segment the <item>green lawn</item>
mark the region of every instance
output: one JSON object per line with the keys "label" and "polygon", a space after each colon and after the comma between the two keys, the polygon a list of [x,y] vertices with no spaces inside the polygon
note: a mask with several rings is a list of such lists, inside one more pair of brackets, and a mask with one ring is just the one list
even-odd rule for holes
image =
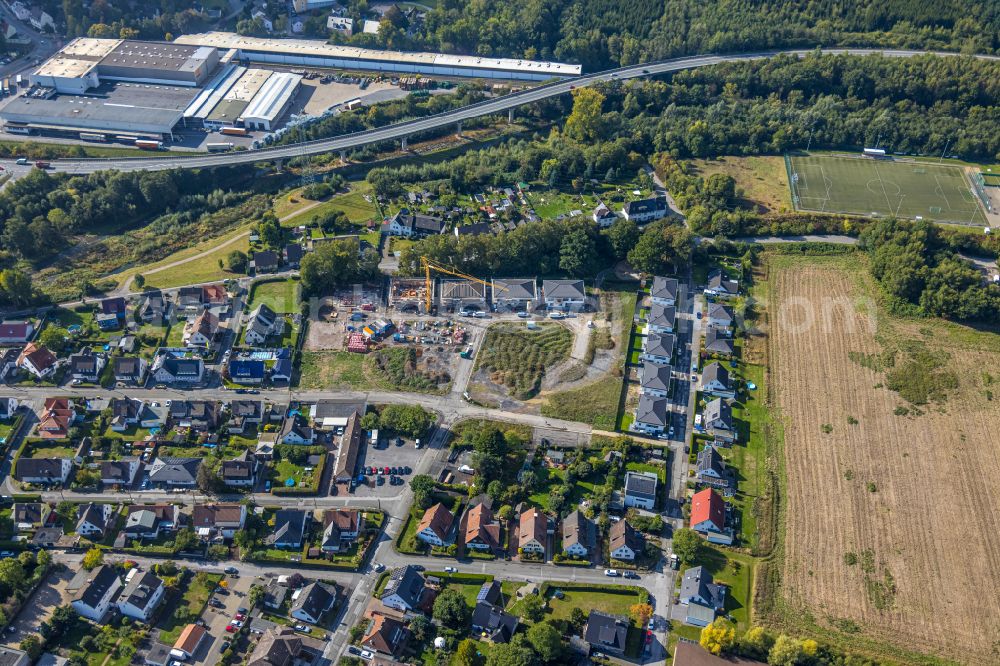
{"label": "green lawn", "polygon": [[[705,543],[702,552],[695,564],[705,566],[713,576],[716,583],[725,583],[728,587],[725,608],[725,612],[732,615],[741,632],[749,627],[752,614],[751,595],[755,561],[752,556],[711,546]],[[684,566],[678,579],[682,579]]]}
{"label": "green lawn", "polygon": [[545,396],[545,402],[540,409],[544,416],[587,423],[596,428],[607,430],[614,430],[622,389],[622,376],[608,375],[603,378],[582,387]]}
{"label": "green lawn", "polygon": [[0,443],[5,443],[7,439],[10,435],[13,430],[15,422],[14,420],[7,420],[5,421],[0,421]]}
{"label": "green lawn", "polygon": [[[156,271],[150,271],[142,272],[146,280],[145,287],[169,288],[188,284],[194,284],[241,277],[241,275],[229,272],[219,266],[219,260],[224,261],[231,252],[238,250],[247,253],[249,249],[249,236],[243,236],[238,240],[216,249],[203,256],[192,257],[175,266]],[[217,239],[212,245],[217,245],[221,239]],[[171,262],[177,260],[168,258]],[[208,248],[201,248],[203,252]]]}
{"label": "green lawn", "polygon": [[[607,613],[628,616],[630,607],[635,604],[645,602],[648,598],[648,593],[640,589],[623,586],[587,586],[568,583],[550,583],[548,593],[548,605],[550,612],[547,617],[557,619],[568,620],[574,607],[579,607],[585,611],[596,610]],[[556,589],[563,591],[563,598],[559,599],[552,596]]]}
{"label": "green lawn", "polygon": [[307,486],[313,482],[313,477],[315,473],[315,469],[311,472],[306,472],[304,466],[297,465],[285,459],[271,464],[275,474],[273,481],[273,486],[284,486],[287,479],[291,478],[295,480],[297,485],[302,485],[303,481]]}
{"label": "green lawn", "polygon": [[[202,613],[212,593],[224,576],[220,574],[199,573],[186,579],[182,585],[183,590],[179,598],[175,598],[175,608],[186,607],[190,617],[195,618]],[[161,630],[159,640],[168,645],[175,643],[183,629],[189,622],[185,620],[178,619],[175,613],[167,612],[161,614],[161,619],[158,625]]]}
{"label": "green lawn", "polygon": [[758,541],[757,518],[753,509],[755,501],[766,490],[766,445],[764,433],[771,425],[771,415],[763,401],[765,393],[765,367],[743,364],[737,369],[740,377],[757,385],[756,391],[748,392],[746,399],[739,403],[734,403],[734,417],[742,423],[740,443],[724,452],[730,465],[739,471],[738,491],[733,500],[741,515],[740,539],[744,545],[755,549]]}
{"label": "green lawn", "polygon": [[103,438],[116,439],[127,441],[139,441],[144,440],[149,433],[149,429],[140,428],[136,425],[132,425],[126,430],[121,432],[117,432],[108,427],[102,434]]}
{"label": "green lawn", "polygon": [[35,459],[50,458],[73,458],[77,450],[68,443],[64,444],[59,444],[51,442],[37,442],[29,445],[27,458]]}
{"label": "green lawn", "polygon": [[166,337],[165,346],[170,347],[179,347],[183,346],[183,332],[185,323],[183,320],[179,320],[172,324]]}
{"label": "green lawn", "polygon": [[[550,468],[544,468],[535,471],[538,479],[535,485],[536,491],[527,498],[528,502],[545,511],[550,511],[550,492],[564,482],[565,470]],[[568,506],[576,506],[582,500],[592,493],[594,489],[603,479],[599,475],[593,474],[584,479],[579,479],[574,483],[573,488],[566,501]]]}
{"label": "green lawn", "polygon": [[298,311],[299,281],[288,279],[288,280],[261,282],[254,285],[248,306],[252,310],[263,303],[278,313],[293,313]]}
{"label": "green lawn", "polygon": [[324,351],[320,352],[303,352],[300,370],[299,388],[306,389],[314,389],[345,386],[352,388],[363,388],[371,385],[364,371],[364,355],[347,352],[339,352]]}
{"label": "green lawn", "polygon": [[[286,218],[282,221],[282,226],[291,227],[310,224],[314,216],[322,217],[328,213],[335,211],[342,211],[352,223],[363,225],[369,220],[377,218],[378,214],[375,204],[367,201],[363,198],[366,194],[371,198],[370,187],[366,182],[361,181],[351,184],[351,192],[333,197],[328,200],[289,217],[285,217],[288,213],[278,216]],[[303,208],[313,202],[305,202],[304,206],[298,208]],[[281,207],[286,210],[292,210],[283,206]]]}

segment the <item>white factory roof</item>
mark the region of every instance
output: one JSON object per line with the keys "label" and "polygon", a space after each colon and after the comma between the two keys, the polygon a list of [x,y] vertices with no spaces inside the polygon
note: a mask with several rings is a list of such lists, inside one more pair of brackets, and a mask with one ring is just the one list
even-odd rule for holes
{"label": "white factory roof", "polygon": [[78,78],[84,76],[100,63],[100,61],[114,51],[125,40],[117,39],[109,39],[87,38],[82,37],[73,40],[41,65],[35,73],[39,76],[47,76],[71,78]]}
{"label": "white factory roof", "polygon": [[267,80],[274,73],[270,70],[253,68],[247,70],[225,95],[226,100],[244,101],[249,102],[262,88]]}
{"label": "white factory roof", "polygon": [[296,89],[302,78],[299,74],[286,73],[275,73],[269,77],[257,94],[241,115],[245,119],[265,119],[273,122],[285,107],[290,97],[295,94]]}
{"label": "white factory roof", "polygon": [[330,44],[320,40],[257,38],[225,32],[209,32],[178,36],[174,43],[192,45],[213,46],[220,49],[238,48],[243,50],[291,55],[433,65],[451,67],[488,69],[527,72],[566,76],[581,75],[581,65],[515,59],[377,50]]}
{"label": "white factory roof", "polygon": [[206,118],[216,106],[243,75],[247,68],[230,65],[222,69],[195,98],[185,111],[184,117]]}

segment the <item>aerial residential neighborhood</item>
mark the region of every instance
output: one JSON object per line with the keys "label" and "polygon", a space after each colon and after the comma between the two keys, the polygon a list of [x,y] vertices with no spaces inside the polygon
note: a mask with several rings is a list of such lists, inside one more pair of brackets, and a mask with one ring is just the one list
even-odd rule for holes
{"label": "aerial residential neighborhood", "polygon": [[998,663],[1000,601],[997,371],[1000,316],[1000,15],[990,0],[730,3],[717,0],[386,2],[223,0],[17,0],[0,4],[0,650],[4,666],[460,666],[985,665]]}

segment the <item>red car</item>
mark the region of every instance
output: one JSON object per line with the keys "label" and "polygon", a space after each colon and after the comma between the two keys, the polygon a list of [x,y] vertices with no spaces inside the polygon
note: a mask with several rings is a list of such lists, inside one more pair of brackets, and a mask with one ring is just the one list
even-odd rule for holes
{"label": "red car", "polygon": [[647,632],[646,639],[646,643],[648,644],[652,642],[653,637],[653,633],[651,632]]}
{"label": "red car", "polygon": [[386,475],[388,475],[390,472],[390,468],[387,466],[383,468],[382,473]]}
{"label": "red car", "polygon": [[246,620],[245,619],[245,615],[242,613],[237,613],[234,619],[240,621]]}
{"label": "red car", "polygon": [[233,625],[230,624],[225,627],[225,631],[231,633],[235,633],[236,629]]}

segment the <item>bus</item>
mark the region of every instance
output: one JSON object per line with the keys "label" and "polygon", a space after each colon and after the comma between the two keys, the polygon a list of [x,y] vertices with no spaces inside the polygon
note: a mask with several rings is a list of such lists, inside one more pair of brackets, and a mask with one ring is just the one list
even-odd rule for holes
{"label": "bus", "polygon": [[137,139],[135,142],[135,146],[141,149],[146,150],[159,150],[163,148],[163,144],[161,141],[149,140]]}
{"label": "bus", "polygon": [[248,136],[248,131],[244,128],[231,126],[221,128],[220,133],[224,135],[239,136]]}
{"label": "bus", "polygon": [[361,102],[360,98],[356,98],[347,101],[343,104],[344,110],[353,110],[361,106]]}
{"label": "bus", "polygon": [[221,142],[219,143],[208,143],[206,147],[209,152],[223,152],[227,151],[232,150],[234,144],[230,142]]}
{"label": "bus", "polygon": [[107,138],[105,134],[94,133],[82,132],[78,135],[80,139],[85,141],[102,142],[106,142]]}
{"label": "bus", "polygon": [[136,141],[140,140],[138,136],[122,135],[117,135],[115,138],[116,141],[128,144],[135,145]]}

